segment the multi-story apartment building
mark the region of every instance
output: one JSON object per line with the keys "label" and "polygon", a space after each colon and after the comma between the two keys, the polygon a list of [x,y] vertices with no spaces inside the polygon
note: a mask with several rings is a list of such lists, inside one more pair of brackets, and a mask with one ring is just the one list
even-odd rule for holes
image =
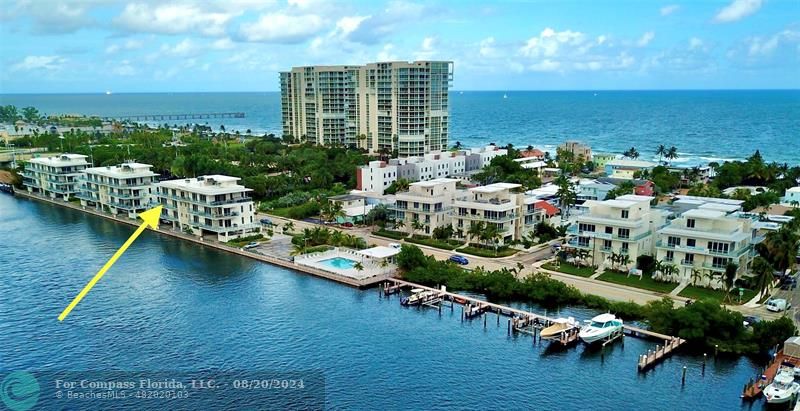
{"label": "multi-story apartment building", "polygon": [[[521,184],[505,183],[495,183],[489,185],[470,188],[465,195],[458,196],[454,201],[453,224],[454,231],[462,238],[470,237],[468,233],[471,225],[478,223],[491,224],[497,228],[499,244],[505,244],[519,237],[523,230],[520,224],[522,216],[520,212],[522,208],[524,194],[514,192],[521,188]],[[531,215],[535,214],[535,198],[530,201]],[[481,241],[471,237],[470,241]],[[528,213],[527,205],[525,205],[525,213]]]}
{"label": "multi-story apartment building", "polygon": [[317,66],[295,67],[290,71],[280,73],[283,133],[299,140],[325,145],[339,144],[367,149],[371,152],[396,152],[401,157],[422,155],[431,151],[447,149],[449,130],[449,100],[448,93],[452,80],[453,62],[441,61],[419,61],[415,62],[381,62],[358,66]]}
{"label": "multi-story apartment building", "polygon": [[652,170],[657,164],[646,161],[621,159],[616,159],[607,162],[605,166],[605,171],[608,177],[629,180],[636,178],[635,173],[646,170]]}
{"label": "multi-story apartment building", "polygon": [[679,217],[672,220],[670,224],[658,230],[656,246],[658,260],[677,266],[680,270],[679,281],[718,288],[724,285],[724,274],[728,263],[736,263],[740,274],[747,271],[753,256],[753,246],[764,238],[757,234],[754,224],[758,217],[732,210],[733,206],[716,203],[707,203],[682,213]]}
{"label": "multi-story apartment building", "polygon": [[493,158],[507,153],[506,149],[499,149],[494,146],[488,146],[484,148],[463,150],[452,152],[433,152],[422,156],[391,159],[387,162],[379,161],[373,161],[356,169],[357,189],[383,194],[384,190],[399,178],[403,178],[411,182],[453,177],[462,175],[479,170],[489,163]]}
{"label": "multi-story apartment building", "polygon": [[[459,180],[447,178],[440,178],[409,184],[409,191],[397,193],[395,199],[395,203],[392,208],[395,212],[395,221],[402,222],[402,230],[414,234],[420,234],[430,236],[436,228],[450,224],[450,213],[454,197],[457,193],[456,185]],[[424,227],[415,230],[415,221]]]}
{"label": "multi-story apartment building", "polygon": [[72,197],[80,192],[79,185],[79,179],[88,165],[85,155],[73,154],[61,154],[56,156],[32,158],[26,165],[23,174],[23,184],[29,192],[33,192],[56,199],[67,201]]}
{"label": "multi-story apartment building", "polygon": [[575,217],[576,222],[568,229],[569,238],[568,245],[572,247],[589,251],[595,266],[610,265],[609,257],[614,253],[627,254],[634,265],[638,255],[653,255],[654,231],[663,225],[669,212],[663,210],[651,208],[650,203],[654,197],[631,195],[620,196],[613,200],[595,201],[586,201],[583,205],[585,212]]}
{"label": "multi-story apartment building", "polygon": [[87,168],[81,179],[81,193],[77,196],[84,207],[94,207],[100,210],[109,212],[116,215],[122,215],[132,218],[136,218],[137,214],[146,210],[150,207],[153,200],[152,196],[157,175],[151,171],[152,165],[129,162],[115,166]]}
{"label": "multi-story apartment building", "polygon": [[580,158],[584,161],[588,161],[592,160],[592,152],[590,147],[579,142],[575,141],[567,141],[558,147],[560,150],[572,153],[576,160]]}
{"label": "multi-story apartment building", "polygon": [[220,175],[210,175],[194,178],[164,181],[156,184],[158,202],[163,205],[162,218],[171,222],[175,228],[179,228],[198,236],[215,235],[219,241],[227,241],[259,230],[259,226],[254,220],[254,203],[247,193],[253,191],[237,183],[240,178]]}

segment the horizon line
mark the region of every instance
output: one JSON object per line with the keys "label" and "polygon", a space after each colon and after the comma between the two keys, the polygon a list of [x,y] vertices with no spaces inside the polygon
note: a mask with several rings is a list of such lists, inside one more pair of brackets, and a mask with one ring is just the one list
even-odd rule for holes
{"label": "horizon line", "polygon": [[[660,92],[683,91],[800,91],[800,88],[669,88],[659,89],[655,88],[651,89],[646,88],[638,89],[623,89],[605,88],[603,89],[451,89],[450,92],[552,92]],[[112,90],[112,95],[117,94],[194,94],[207,93],[211,94],[234,93],[280,93],[280,90],[258,90],[246,91],[238,90],[216,91],[122,91],[116,92]],[[88,91],[35,92],[5,92],[0,90],[0,96],[17,95],[58,95],[81,94],[87,95],[100,94],[106,95],[108,90]]]}

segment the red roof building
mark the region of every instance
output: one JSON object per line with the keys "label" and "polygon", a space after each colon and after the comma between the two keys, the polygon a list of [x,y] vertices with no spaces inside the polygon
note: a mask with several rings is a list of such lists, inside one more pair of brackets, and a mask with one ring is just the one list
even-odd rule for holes
{"label": "red roof building", "polygon": [[653,196],[655,191],[653,182],[648,180],[636,186],[634,190],[634,194],[644,196]]}
{"label": "red roof building", "polygon": [[542,209],[547,217],[550,218],[560,213],[559,209],[546,201],[542,200],[535,203],[534,206],[535,209]]}
{"label": "red roof building", "polygon": [[543,160],[545,155],[541,150],[537,149],[533,149],[531,150],[525,150],[520,152],[520,155],[524,158],[534,158],[539,160]]}

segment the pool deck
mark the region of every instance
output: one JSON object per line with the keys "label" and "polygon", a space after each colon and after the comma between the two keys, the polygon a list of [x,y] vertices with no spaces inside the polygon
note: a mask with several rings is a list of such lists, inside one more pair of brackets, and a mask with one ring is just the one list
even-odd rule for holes
{"label": "pool deck", "polygon": [[[358,288],[367,288],[393,277],[395,272],[390,272],[368,278],[353,278],[310,266],[298,264],[290,260],[262,254],[254,253],[213,240],[203,240],[198,237],[189,235],[169,229],[148,230],[160,234],[187,241],[203,246],[212,248],[297,271]],[[52,204],[79,211],[120,223],[136,227],[141,225],[143,221],[117,217],[91,209],[85,208],[78,204],[55,200],[25,191],[17,190],[14,195],[20,197]]]}

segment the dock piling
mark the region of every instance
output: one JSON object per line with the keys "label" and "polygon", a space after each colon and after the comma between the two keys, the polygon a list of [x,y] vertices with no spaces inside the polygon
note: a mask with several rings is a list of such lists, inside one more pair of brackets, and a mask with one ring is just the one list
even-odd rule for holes
{"label": "dock piling", "polygon": [[686,366],[683,366],[682,373],[682,386],[685,385],[686,376],[687,368]]}

